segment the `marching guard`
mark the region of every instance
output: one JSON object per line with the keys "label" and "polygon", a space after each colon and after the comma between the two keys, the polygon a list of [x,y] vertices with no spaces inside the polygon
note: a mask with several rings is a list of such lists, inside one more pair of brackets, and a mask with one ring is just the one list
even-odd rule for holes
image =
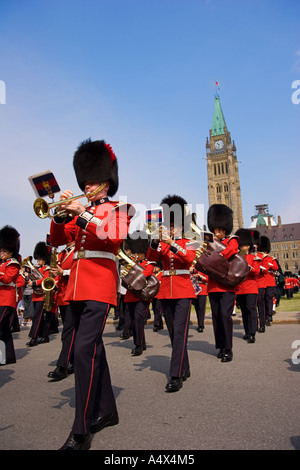
{"label": "marching guard", "polygon": [[[233,341],[233,325],[231,315],[234,307],[235,297],[235,288],[226,287],[211,277],[209,276],[207,289],[212,312],[212,316],[216,348],[220,350],[217,356],[223,362],[230,362],[233,357],[232,347]],[[225,245],[225,249],[218,256],[224,256],[227,260],[236,253],[238,253],[238,238],[235,236],[230,236],[233,228],[233,212],[229,207],[223,204],[214,204],[209,207],[207,217],[208,228],[214,235],[218,239]]]}
{"label": "marching guard", "polygon": [[271,250],[271,244],[269,238],[265,236],[261,235],[258,250],[262,255],[263,265],[266,271],[265,278],[265,319],[266,325],[270,325],[272,321],[273,309],[273,299],[276,294],[276,285],[275,274],[278,269],[278,264],[275,258],[271,257],[269,254]]}
{"label": "marching guard", "polygon": [[52,268],[51,271],[57,280],[56,305],[58,308],[62,320],[63,328],[61,336],[62,346],[61,351],[56,364],[56,368],[48,373],[48,377],[55,381],[61,380],[67,377],[69,373],[73,372],[74,352],[74,345],[75,329],[71,312],[70,303],[65,300],[65,295],[71,268],[75,245],[74,240],[66,245],[65,249],[59,253],[57,266]]}
{"label": "marching guard", "polygon": [[[162,260],[163,269],[160,287],[157,297],[162,303],[162,307],[172,346],[172,351],[169,374],[169,380],[165,389],[166,392],[178,392],[182,386],[182,382],[186,380],[190,375],[190,368],[187,349],[187,345],[190,315],[192,300],[196,297],[194,288],[191,281],[189,269],[195,258],[196,253],[194,248],[187,249],[188,239],[184,238],[183,230],[185,219],[185,207],[187,203],[181,196],[175,195],[168,195],[161,202],[164,214],[164,220],[169,220],[170,226],[161,231],[161,240],[157,239],[152,239],[147,255],[147,259],[155,261]],[[180,219],[174,216],[172,207],[180,211]]]}
{"label": "marching guard", "polygon": [[[149,311],[150,304],[150,300],[142,300],[139,298],[132,292],[128,289],[125,295],[124,301],[128,310],[132,330],[133,334],[134,348],[131,352],[132,356],[140,356],[146,348],[145,333],[144,324],[145,326],[145,319]],[[126,243],[130,250],[135,262],[139,264],[143,269],[143,274],[146,278],[154,273],[154,263],[147,260],[146,256],[149,245],[149,241],[146,232],[137,231],[128,236]]]}
{"label": "marching guard", "polygon": [[70,201],[71,191],[64,191],[59,198],[66,201],[60,207],[73,215],[71,221],[69,217],[57,216],[51,221],[50,236],[52,246],[60,246],[75,240],[75,250],[65,298],[70,304],[76,332],[74,348],[75,394],[75,417],[70,435],[60,450],[80,450],[89,449],[91,444],[91,433],[97,432],[108,426],[116,425],[119,420],[102,336],[110,306],[117,306],[118,274],[117,255],[120,245],[127,236],[131,217],[135,214],[131,205],[108,199],[118,191],[118,161],[112,149],[104,140],[93,141],[89,139],[81,143],[74,155],[73,164],[79,187],[88,195],[89,206],[85,208],[77,198]]}
{"label": "marching guard", "polygon": [[248,343],[255,343],[255,336],[257,328],[257,309],[258,287],[257,278],[261,270],[259,261],[254,253],[252,253],[253,245],[253,238],[251,230],[242,228],[236,231],[235,233],[239,238],[239,249],[243,251],[246,260],[250,268],[249,272],[245,280],[238,285],[236,289],[236,299],[241,309],[243,324],[245,332],[243,339],[247,340]]}
{"label": "marching guard", "polygon": [[17,260],[20,242],[19,239],[20,235],[16,229],[7,225],[0,230],[0,365],[12,364],[16,362],[16,358],[11,327],[12,318],[17,306],[17,299],[16,288],[20,266]]}
{"label": "marching guard", "polygon": [[49,277],[50,267],[50,260],[51,256],[50,249],[46,244],[47,243],[41,241],[37,243],[34,249],[33,257],[37,260],[38,265],[37,274],[40,274],[39,279],[34,280],[30,279],[27,284],[33,288],[32,302],[34,309],[34,315],[32,321],[32,325],[29,333],[30,341],[25,345],[32,347],[49,342],[49,327],[52,315],[52,312],[45,312],[44,307],[44,293],[42,287],[43,280]]}

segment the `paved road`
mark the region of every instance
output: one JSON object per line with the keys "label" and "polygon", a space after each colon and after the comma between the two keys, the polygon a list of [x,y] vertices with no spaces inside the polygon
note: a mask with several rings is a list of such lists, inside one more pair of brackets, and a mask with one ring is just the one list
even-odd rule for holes
{"label": "paved road", "polygon": [[[257,334],[256,344],[248,344],[242,339],[243,329],[236,320],[234,327],[234,360],[230,363],[222,363],[216,357],[212,327],[208,318],[204,333],[198,333],[193,323],[190,328],[189,347],[191,375],[179,392],[172,394],[165,393],[171,350],[167,330],[153,333],[151,324],[146,326],[147,349],[141,357],[131,357],[132,339],[122,341],[110,318],[105,330],[104,338],[120,419],[119,426],[108,428],[93,436],[92,450],[105,450],[110,456],[113,451],[138,450],[182,451],[222,449],[265,450],[287,450],[300,449],[300,386],[300,330],[298,322],[276,322],[263,334]],[[55,365],[60,348],[60,334],[51,336],[50,343],[31,348],[26,347],[28,328],[14,334],[17,364],[0,367],[0,450],[54,450],[60,447],[69,433],[74,416],[74,375],[60,382],[49,382],[46,375]]]}

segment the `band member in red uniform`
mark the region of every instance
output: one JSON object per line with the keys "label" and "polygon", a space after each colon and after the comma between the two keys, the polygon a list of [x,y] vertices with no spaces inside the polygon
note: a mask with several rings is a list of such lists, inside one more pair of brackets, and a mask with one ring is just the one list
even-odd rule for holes
{"label": "band member in red uniform", "polygon": [[253,248],[253,238],[250,230],[241,228],[234,233],[239,237],[239,248],[244,255],[250,269],[246,279],[239,284],[236,289],[236,295],[237,301],[241,309],[244,328],[245,332],[244,339],[251,343],[255,343],[255,336],[257,328],[257,302],[258,292],[257,277],[260,272],[260,265],[259,260],[256,259],[256,255],[251,252]]}
{"label": "band member in red uniform", "polygon": [[[144,324],[145,324],[145,319],[149,311],[150,301],[145,301],[138,298],[134,293],[127,289],[124,300],[126,304],[130,318],[130,322],[133,333],[133,339],[135,347],[131,353],[134,356],[140,356],[146,348]],[[149,241],[146,232],[136,231],[127,238],[127,246],[129,246],[134,261],[142,266],[143,270],[143,274],[146,278],[153,274],[155,263],[149,262],[146,258],[147,251],[149,246]]]}
{"label": "band member in red uniform", "polygon": [[161,241],[158,239],[153,239],[150,245],[147,255],[147,259],[155,261],[162,260],[163,270],[160,287],[157,297],[162,303],[162,307],[171,342],[172,346],[172,351],[169,375],[170,378],[166,386],[166,392],[177,392],[182,386],[182,382],[186,380],[190,375],[190,368],[188,356],[187,347],[190,313],[192,301],[196,296],[194,288],[191,281],[189,269],[196,255],[194,248],[187,249],[187,241],[183,233],[185,208],[186,202],[182,197],[175,195],[168,195],[160,202],[163,208],[164,220],[170,222],[168,229],[161,232]]}
{"label": "band member in red uniform", "polygon": [[32,325],[29,334],[30,340],[27,344],[27,346],[32,347],[36,346],[40,344],[49,342],[49,327],[52,313],[44,311],[44,294],[41,286],[44,279],[49,277],[50,263],[50,255],[51,257],[50,249],[45,242],[38,242],[35,247],[33,256],[37,261],[39,267],[37,268],[41,275],[41,278],[36,280],[29,280],[28,285],[33,288],[32,302],[34,309],[34,315],[32,321]]}
{"label": "band member in red uniform", "polygon": [[193,304],[195,308],[197,319],[198,324],[197,329],[198,332],[203,332],[204,328],[204,323],[206,307],[207,292],[207,288],[208,276],[200,271],[192,267],[190,270],[192,282],[193,283],[196,295],[196,299],[193,300]]}
{"label": "band member in red uniform", "polygon": [[61,380],[67,377],[69,373],[73,371],[73,362],[75,329],[71,312],[70,304],[65,299],[65,294],[70,273],[75,245],[74,241],[67,244],[64,250],[59,253],[57,266],[50,271],[57,280],[56,306],[60,309],[59,310],[63,325],[62,336],[61,334],[62,348],[59,357],[57,361],[56,368],[48,373],[48,377],[55,381]]}
{"label": "band member in red uniform", "polygon": [[275,274],[278,269],[278,265],[276,259],[270,256],[269,254],[271,250],[271,245],[270,241],[268,237],[262,235],[260,238],[260,242],[259,246],[258,251],[262,253],[263,265],[266,269],[265,280],[265,320],[267,325],[270,325],[270,322],[272,322],[273,308],[273,299],[276,294],[276,285]]}
{"label": "band member in red uniform", "polygon": [[[233,326],[231,313],[233,311],[235,299],[235,288],[229,288],[224,286],[209,276],[208,283],[208,293],[211,306],[216,348],[220,350],[217,356],[223,362],[228,362],[232,360],[233,356],[232,350],[233,336]],[[209,207],[207,217],[208,227],[215,237],[225,245],[225,249],[221,252],[220,256],[224,256],[227,260],[233,255],[238,252],[238,238],[235,236],[230,236],[233,228],[233,212],[229,207],[223,204],[214,204]]]}
{"label": "band member in red uniform", "polygon": [[12,364],[16,362],[16,357],[11,329],[11,325],[13,314],[17,307],[16,284],[18,279],[20,266],[17,260],[19,249],[19,234],[15,228],[7,225],[0,230],[0,349],[1,354],[0,357],[0,365]]}
{"label": "band member in red uniform", "polygon": [[[163,313],[161,300],[157,298],[158,293],[152,300],[152,305],[154,316],[154,323],[153,330],[154,332],[158,332],[159,330],[164,329],[163,320]],[[157,278],[161,284],[162,272],[162,265],[161,261],[155,265],[154,269],[154,273]]]}
{"label": "band member in red uniform", "polygon": [[[131,217],[135,214],[131,205],[114,201],[110,201],[108,197],[114,195],[118,188],[118,163],[112,148],[104,141],[93,141],[89,139],[81,143],[74,155],[73,163],[78,184],[82,191],[89,194],[90,203],[86,209],[78,199],[62,204],[61,209],[73,214],[73,219],[58,217],[51,221],[50,235],[52,246],[64,245],[75,239],[75,250],[65,300],[70,302],[76,333],[74,347],[75,391],[76,404],[75,417],[71,432],[61,450],[80,450],[89,449],[91,444],[90,433],[98,432],[105,427],[117,424],[119,420],[102,336],[110,306],[117,306],[118,273],[117,264],[117,255],[120,244],[127,236]],[[62,193],[60,199],[65,201],[73,194],[67,190]]]}
{"label": "band member in red uniform", "polygon": [[257,307],[258,321],[257,319],[258,327],[258,332],[261,333],[265,332],[265,287],[266,289],[265,282],[265,278],[266,270],[264,267],[263,254],[258,251],[259,244],[260,240],[260,232],[257,230],[252,230],[253,243],[253,247],[252,251],[255,255],[256,260],[260,266],[260,270],[257,276],[258,297],[257,298]]}

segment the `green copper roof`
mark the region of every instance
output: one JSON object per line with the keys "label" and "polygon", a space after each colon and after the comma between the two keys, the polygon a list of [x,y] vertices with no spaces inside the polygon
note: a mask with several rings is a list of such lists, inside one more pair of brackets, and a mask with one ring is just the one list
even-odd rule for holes
{"label": "green copper roof", "polygon": [[225,125],[227,127],[221,106],[219,97],[218,94],[215,98],[214,110],[212,128],[212,136],[214,136],[221,135],[225,133],[224,128]]}

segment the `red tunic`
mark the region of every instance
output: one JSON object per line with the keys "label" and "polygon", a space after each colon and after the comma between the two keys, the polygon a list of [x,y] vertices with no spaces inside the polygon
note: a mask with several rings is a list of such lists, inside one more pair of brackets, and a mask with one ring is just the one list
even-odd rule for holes
{"label": "red tunic", "polygon": [[65,299],[66,290],[70,273],[72,263],[74,250],[74,245],[69,249],[65,249],[59,254],[58,259],[58,265],[62,268],[64,272],[62,276],[57,276],[57,287],[56,302],[57,306],[61,306],[70,304]]}
{"label": "red tunic", "polygon": [[[49,272],[50,268],[48,265],[44,265],[44,266],[37,268],[43,276],[42,278],[35,281],[34,280],[34,285],[40,287],[44,279],[47,279],[45,278],[49,277]],[[32,300],[34,302],[38,301],[42,301],[44,300],[44,296],[42,292],[42,294],[37,294],[33,289]]]}
{"label": "red tunic", "polygon": [[[186,239],[180,239],[175,241],[175,247],[171,249],[170,245],[164,242],[160,242],[158,246],[151,244],[147,253],[147,260],[157,261],[162,258],[163,268],[163,273],[161,279],[161,283],[157,298],[162,299],[194,298],[196,297],[194,288],[191,281],[189,270],[195,257],[196,253],[194,248],[186,249],[186,245],[190,241]],[[175,273],[179,270],[187,271],[187,273],[181,274]]]}
{"label": "red tunic", "polygon": [[197,282],[198,286],[200,289],[197,295],[207,295],[207,290],[208,276],[200,271],[194,269],[194,273],[191,274],[194,276],[195,276],[195,281]]}
{"label": "red tunic", "polygon": [[250,267],[250,270],[245,280],[239,284],[236,288],[236,295],[247,294],[258,294],[258,290],[257,277],[260,272],[260,263],[258,259],[257,260],[255,255],[250,253],[246,255],[245,259]]}
{"label": "red tunic", "polygon": [[269,287],[276,286],[275,273],[278,269],[278,265],[276,259],[268,255],[264,257],[264,262],[265,264],[267,269],[265,277],[265,281],[266,287]]}
{"label": "red tunic", "polygon": [[[75,239],[75,251],[65,297],[65,301],[78,301],[91,300],[104,302],[116,306],[117,301],[118,274],[116,257],[121,243],[127,236],[131,217],[134,215],[134,209],[128,204],[119,205],[118,201],[106,201],[96,206],[89,206],[84,213],[74,217],[69,223],[58,223],[52,220],[50,230],[51,246],[65,245]],[[94,252],[94,256],[90,255]]]}
{"label": "red tunic", "polygon": [[256,256],[256,260],[259,262],[260,266],[260,271],[258,275],[257,276],[257,280],[258,288],[265,288],[266,286],[265,278],[267,271],[265,259],[263,257],[263,253],[259,252],[257,252]]}
{"label": "red tunic", "polygon": [[[238,238],[236,237],[227,237],[221,240],[221,241],[225,246],[225,248],[220,256],[224,256],[227,260],[228,259],[235,254],[238,253],[239,246],[238,243]],[[215,292],[235,292],[236,288],[229,288],[224,286],[212,278],[210,276],[208,280],[208,285],[207,287],[208,293]]]}
{"label": "red tunic", "polygon": [[16,285],[19,274],[19,270],[20,266],[17,260],[13,258],[11,258],[4,261],[0,264],[0,305],[10,307],[17,308],[17,298]]}

